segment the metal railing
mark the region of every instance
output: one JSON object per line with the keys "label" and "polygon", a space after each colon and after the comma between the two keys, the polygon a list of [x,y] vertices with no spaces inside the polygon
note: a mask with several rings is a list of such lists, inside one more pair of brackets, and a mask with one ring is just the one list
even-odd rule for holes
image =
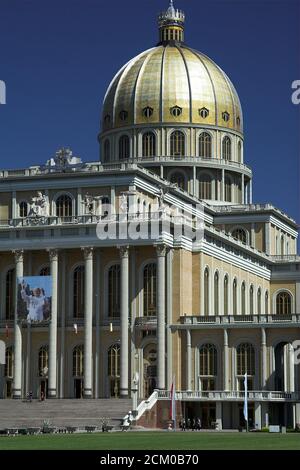
{"label": "metal railing", "polygon": [[[176,400],[183,401],[195,400],[212,401],[219,401],[223,400],[232,401],[243,401],[245,397],[245,393],[242,391],[177,391],[175,395]],[[298,401],[300,398],[300,392],[268,391],[248,391],[248,400],[257,401]],[[171,391],[157,391],[159,400],[171,400]]]}
{"label": "metal railing", "polygon": [[234,324],[249,323],[253,324],[278,323],[300,323],[300,314],[288,314],[284,315],[272,314],[263,314],[261,315],[222,315],[218,316],[212,315],[205,316],[185,315],[180,317],[181,324],[187,325],[189,324],[193,325],[198,324],[212,324],[221,325]]}

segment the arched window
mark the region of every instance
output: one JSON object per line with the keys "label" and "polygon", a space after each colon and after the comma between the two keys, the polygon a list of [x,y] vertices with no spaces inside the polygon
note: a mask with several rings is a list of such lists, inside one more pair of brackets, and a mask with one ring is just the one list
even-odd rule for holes
{"label": "arched window", "polygon": [[170,155],[173,156],[184,156],[185,154],[185,136],[183,132],[179,131],[175,131],[171,133],[170,142]]}
{"label": "arched window", "polygon": [[28,215],[28,203],[25,201],[21,201],[19,204],[19,214],[20,218],[26,218]]}
{"label": "arched window", "polygon": [[216,347],[212,344],[207,343],[200,347],[199,354],[199,369],[201,384],[201,391],[216,390],[217,365],[217,352]]}
{"label": "arched window", "polygon": [[108,375],[109,381],[110,397],[119,397],[120,393],[120,344],[114,344],[109,348],[108,353]]}
{"label": "arched window", "polygon": [[199,187],[200,185],[200,196],[199,194],[200,199],[212,199],[212,179],[210,175],[206,174],[202,174],[200,178]]}
{"label": "arched window", "polygon": [[243,282],[241,286],[241,314],[244,315],[245,315],[246,311],[246,291],[245,282]]}
{"label": "arched window", "polygon": [[79,266],[74,270],[73,277],[73,318],[84,318],[84,295],[85,283],[84,279],[85,275],[85,270],[84,266]]}
{"label": "arched window", "polygon": [[130,157],[130,144],[129,137],[126,135],[124,135],[120,137],[119,142],[119,160],[129,159]]}
{"label": "arched window", "polygon": [[212,140],[211,135],[205,132],[204,132],[200,134],[199,139],[199,156],[203,158],[211,158],[212,156]]}
{"label": "arched window", "polygon": [[59,196],[56,201],[56,216],[61,218],[66,217],[71,217],[72,215],[72,200],[70,196],[65,194],[60,196]]}
{"label": "arched window", "polygon": [[238,162],[241,163],[242,161],[242,145],[240,141],[238,143]]}
{"label": "arched window", "polygon": [[292,302],[291,296],[288,292],[282,291],[284,292],[279,292],[276,297],[276,314],[282,315],[291,314],[291,310]]}
{"label": "arched window", "polygon": [[238,280],[234,279],[233,284],[233,315],[237,315],[237,281]]}
{"label": "arched window", "polygon": [[143,273],[143,295],[144,303],[143,301],[144,309],[144,313],[143,311],[144,316],[155,316],[157,312],[156,297],[157,296],[156,289],[156,282],[157,278],[156,269],[156,263],[152,263],[145,266]]}
{"label": "arched window", "polygon": [[229,137],[227,136],[226,135],[223,139],[222,144],[222,158],[225,160],[231,160],[231,141]]}
{"label": "arched window", "polygon": [[239,391],[244,389],[244,376],[247,372],[248,380],[248,388],[249,390],[253,389],[253,376],[255,376],[255,351],[251,343],[241,343],[237,348],[237,365],[238,387]]}
{"label": "arched window", "polygon": [[252,285],[251,284],[249,293],[250,299],[249,299],[250,301],[250,315],[253,315],[254,313],[254,289]]}
{"label": "arched window", "polygon": [[229,301],[228,294],[228,278],[227,274],[224,278],[224,315],[228,315],[228,302]]}
{"label": "arched window", "polygon": [[265,314],[268,314],[269,312],[269,296],[268,291],[266,291],[265,296]]}
{"label": "arched window", "polygon": [[5,353],[5,359],[4,376],[7,378],[13,378],[14,362],[14,356],[13,347],[11,346],[9,347],[7,347]]}
{"label": "arched window", "polygon": [[120,318],[120,265],[116,264],[111,266],[108,272],[108,316],[112,318]]}
{"label": "arched window", "polygon": [[247,240],[247,235],[245,230],[241,228],[236,228],[238,229],[233,230],[231,234],[234,238],[246,244]]}
{"label": "arched window", "polygon": [[214,315],[219,315],[219,275],[217,271],[214,276]]}
{"label": "arched window", "polygon": [[84,371],[84,346],[82,345],[77,345],[73,350],[73,376],[76,377],[83,377]]}
{"label": "arched window", "polygon": [[173,183],[177,185],[177,186],[183,190],[185,190],[185,178],[183,174],[178,172],[171,174],[171,180],[170,178],[171,183]]}
{"label": "arched window", "polygon": [[147,132],[143,134],[142,143],[142,153],[143,157],[152,157],[156,155],[156,137],[154,133],[152,132]]}
{"label": "arched window", "polygon": [[204,272],[204,315],[207,316],[209,315],[209,291],[210,293],[209,284],[209,271],[207,267]]}
{"label": "arched window", "polygon": [[43,267],[41,270],[40,268],[39,275],[40,276],[50,276],[50,267],[48,266]]}
{"label": "arched window", "polygon": [[231,180],[227,175],[225,178],[225,201],[227,202],[231,202],[232,200],[232,191]]}
{"label": "arched window", "polygon": [[46,376],[48,375],[49,359],[48,351],[48,347],[46,344],[39,349],[38,362],[38,366],[39,376],[41,377]]}
{"label": "arched window", "polygon": [[257,314],[260,315],[261,315],[262,311],[261,306],[261,289],[259,288],[257,292]]}
{"label": "arched window", "polygon": [[15,310],[15,290],[16,286],[15,269],[11,269],[7,271],[6,278],[6,287],[5,308],[5,317],[7,320],[12,319],[14,318]]}
{"label": "arched window", "polygon": [[106,139],[104,143],[104,161],[105,163],[110,161],[110,143],[109,139]]}

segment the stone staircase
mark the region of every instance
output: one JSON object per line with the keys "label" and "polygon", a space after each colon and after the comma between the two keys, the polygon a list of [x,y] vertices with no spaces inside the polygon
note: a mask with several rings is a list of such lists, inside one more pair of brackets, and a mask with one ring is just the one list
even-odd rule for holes
{"label": "stone staircase", "polygon": [[49,399],[42,402],[37,400],[30,402],[8,399],[0,399],[0,429],[10,428],[37,427],[42,427],[44,421],[49,421],[51,426],[60,427],[75,427],[83,429],[87,426],[94,426],[101,427],[101,419],[104,418],[108,419],[110,425],[115,428],[119,428],[124,417],[132,407],[132,401],[129,399],[99,399],[95,400],[83,399]]}

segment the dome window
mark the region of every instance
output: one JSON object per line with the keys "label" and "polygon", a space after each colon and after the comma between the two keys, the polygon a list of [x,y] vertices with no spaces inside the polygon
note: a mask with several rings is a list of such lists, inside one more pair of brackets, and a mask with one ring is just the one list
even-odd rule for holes
{"label": "dome window", "polygon": [[153,108],[152,108],[148,106],[143,109],[143,113],[144,117],[149,118],[153,115]]}
{"label": "dome window", "polygon": [[110,122],[110,116],[108,113],[106,116],[105,114],[104,120],[105,124],[109,124]]}
{"label": "dome window", "polygon": [[199,109],[199,115],[204,119],[208,117],[209,115],[209,110],[207,108],[203,107],[204,108]]}
{"label": "dome window", "polygon": [[120,119],[121,121],[125,121],[128,117],[128,112],[124,110],[122,110],[119,114]]}
{"label": "dome window", "polygon": [[236,120],[237,126],[240,127],[241,121],[239,115]]}
{"label": "dome window", "polygon": [[182,108],[178,106],[173,106],[175,107],[170,108],[170,112],[173,117],[179,117],[182,113]]}
{"label": "dome window", "polygon": [[225,122],[228,122],[230,117],[230,114],[226,111],[222,113],[222,117]]}

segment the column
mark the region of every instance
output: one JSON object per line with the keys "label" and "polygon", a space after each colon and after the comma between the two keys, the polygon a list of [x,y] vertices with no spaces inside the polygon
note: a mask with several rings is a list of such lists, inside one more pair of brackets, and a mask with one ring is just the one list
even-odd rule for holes
{"label": "column", "polygon": [[166,247],[163,245],[159,245],[156,247],[157,255],[157,341],[158,349],[157,347],[158,365],[157,371],[158,383],[158,389],[165,390],[165,263]]}
{"label": "column", "polygon": [[252,180],[250,180],[249,185],[249,199],[250,199],[249,203],[252,204]]}
{"label": "column", "polygon": [[267,380],[267,355],[266,336],[266,332],[265,328],[261,328],[261,388],[262,390],[266,390]]}
{"label": "column", "polygon": [[115,208],[116,199],[115,186],[111,186],[110,191],[110,210],[111,210],[110,214],[112,215],[116,214],[116,206]]}
{"label": "column", "polygon": [[48,398],[57,398],[57,324],[58,302],[58,251],[54,249],[49,250],[50,264],[50,270],[52,278],[52,296],[51,315],[51,319],[49,331],[49,361],[48,384]]}
{"label": "column", "polygon": [[120,247],[121,269],[121,297],[120,301],[121,329],[121,342],[120,371],[120,394],[122,399],[128,397],[128,377],[129,373],[128,366],[128,358],[129,350],[128,345],[129,341],[128,337],[129,321],[129,250],[129,246]]}
{"label": "column", "polygon": [[197,196],[196,191],[197,193],[196,186],[197,181],[196,178],[196,166],[194,163],[193,170],[193,195],[196,196]]}
{"label": "column", "polygon": [[259,430],[263,429],[262,428],[262,408],[261,403],[257,402],[255,402],[255,412],[254,410],[255,416],[255,428]]}
{"label": "column", "polygon": [[255,244],[256,246],[255,241],[255,224],[253,223],[251,223],[251,242],[250,242],[252,247],[254,248],[256,247]]}
{"label": "column", "polygon": [[224,334],[223,332],[224,338],[224,391],[229,391],[229,356],[228,337],[228,330],[226,329],[224,329]]}
{"label": "column", "polygon": [[269,255],[271,251],[270,246],[270,222],[266,222],[265,225],[265,229],[264,233],[265,237],[265,251],[267,255]]}
{"label": "column", "polygon": [[18,322],[17,297],[17,281],[19,277],[23,277],[23,257],[24,255],[23,250],[18,250],[13,252],[15,257],[16,277],[15,307],[14,330],[15,341],[14,348],[14,370],[13,393],[13,398],[20,399],[22,394],[22,333],[20,324]]}
{"label": "column", "polygon": [[241,188],[242,194],[242,204],[246,203],[245,202],[245,177],[243,173],[242,176],[242,190]]}
{"label": "column", "polygon": [[61,312],[60,319],[61,328],[60,335],[60,380],[59,378],[60,386],[60,398],[64,398],[64,387],[65,373],[64,375],[65,369],[65,310],[66,306],[65,302],[66,288],[66,254],[62,253],[60,260],[60,308]]}
{"label": "column", "polygon": [[295,307],[295,313],[300,313],[300,282],[296,282],[296,290]]}
{"label": "column", "polygon": [[30,374],[31,354],[31,324],[29,321],[27,324],[27,338],[26,357],[26,394],[30,392],[31,388],[30,382]]}
{"label": "column", "polygon": [[292,344],[290,344],[288,345],[289,357],[289,362],[288,360],[289,366],[289,389],[287,389],[291,392],[295,392],[295,362],[294,357],[295,353]]}
{"label": "column", "polygon": [[221,200],[224,201],[225,201],[225,171],[226,170],[222,169],[222,173],[221,190]]}
{"label": "column", "polygon": [[13,219],[18,218],[17,206],[16,197],[16,191],[13,191],[12,194],[12,205],[11,218]]}
{"label": "column", "polygon": [[191,339],[191,330],[187,328],[186,333],[186,345],[187,349],[186,354],[187,367],[186,369],[187,373],[186,378],[186,387],[187,391],[191,391],[192,389],[192,382],[191,384],[192,378],[192,358]]}
{"label": "column", "polygon": [[84,301],[85,305],[84,312],[84,398],[92,398],[92,343],[93,339],[92,335],[93,327],[93,248],[91,247],[83,247],[85,266],[85,297]]}
{"label": "column", "polygon": [[245,204],[249,204],[248,191],[248,184],[246,184],[245,189]]}
{"label": "column", "polygon": [[172,318],[173,310],[173,281],[172,283],[173,275],[173,251],[174,250],[170,249],[167,254],[167,290],[166,294],[167,298],[167,333],[166,331],[167,339],[167,386],[168,390],[170,390],[173,378],[172,369],[173,369],[172,364],[172,332],[170,326],[173,322]]}
{"label": "column", "polygon": [[222,402],[216,402],[216,416],[217,430],[222,430]]}
{"label": "column", "polygon": [[96,328],[96,332],[95,345],[96,349],[95,354],[95,390],[94,395],[95,399],[99,398],[99,390],[100,382],[99,378],[100,358],[100,315],[101,295],[100,282],[101,282],[100,278],[101,256],[99,251],[97,251],[96,256],[96,274],[95,297],[95,306]]}

